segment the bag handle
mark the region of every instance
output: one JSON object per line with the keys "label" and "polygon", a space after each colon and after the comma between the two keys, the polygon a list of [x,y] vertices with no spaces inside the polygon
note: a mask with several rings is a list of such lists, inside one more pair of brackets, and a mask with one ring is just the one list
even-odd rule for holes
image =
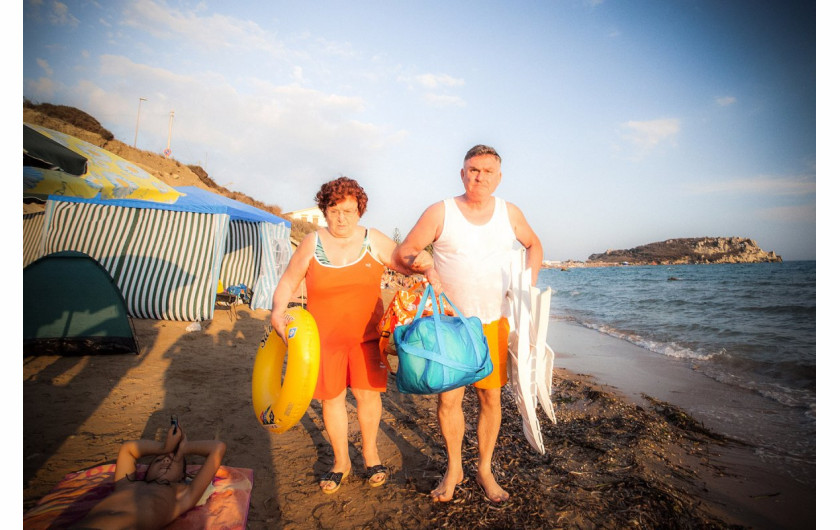
{"label": "bag handle", "polygon": [[460,311],[443,292],[439,296],[440,311],[443,311],[443,301],[445,300],[454,310],[459,318],[464,324],[470,337],[473,348],[477,358],[481,357],[482,350],[480,346],[481,341],[474,334],[471,327],[467,323],[466,319]]}
{"label": "bag handle", "polygon": [[[441,333],[440,317],[444,300],[453,308],[459,318],[467,329],[476,359],[480,361],[482,352],[481,343],[473,332],[464,316],[460,311],[443,292],[436,298],[431,284],[427,284],[415,315],[415,320],[421,318],[427,299],[431,296],[432,304],[433,316],[438,344],[444,343]],[[459,366],[452,366],[450,363],[449,366],[460,370],[469,372],[472,369],[464,369],[463,365]],[[431,359],[446,364],[439,358]],[[421,355],[415,351],[410,352],[419,355]],[[422,355],[422,357],[429,358],[428,356]]]}
{"label": "bag handle", "polygon": [[433,314],[438,314],[437,302],[434,296],[434,292],[431,284],[427,284],[422,296],[419,304],[414,318],[415,320],[421,318],[424,310],[427,299],[431,296],[432,302]]}

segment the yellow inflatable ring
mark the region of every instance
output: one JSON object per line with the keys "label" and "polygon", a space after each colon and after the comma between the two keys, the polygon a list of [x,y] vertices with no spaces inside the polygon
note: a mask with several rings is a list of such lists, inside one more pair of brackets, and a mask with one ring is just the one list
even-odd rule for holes
{"label": "yellow inflatable ring", "polygon": [[[318,330],[314,319],[310,313],[301,307],[293,307],[286,312],[293,318],[286,328],[288,346],[270,326],[261,342],[255,359],[252,380],[252,397],[254,412],[264,428],[273,433],[285,432],[299,421],[309,406],[313,396],[319,370],[320,352],[320,342]],[[285,374],[283,374],[284,358],[286,362]]]}

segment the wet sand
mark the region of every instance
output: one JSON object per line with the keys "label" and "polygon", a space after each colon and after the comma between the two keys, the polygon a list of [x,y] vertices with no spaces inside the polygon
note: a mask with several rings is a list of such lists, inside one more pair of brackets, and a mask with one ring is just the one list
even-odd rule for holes
{"label": "wet sand", "polygon": [[[814,513],[816,500],[816,466],[813,451],[815,434],[812,423],[804,418],[803,411],[783,406],[757,394],[721,383],[693,369],[690,361],[656,354],[625,341],[566,321],[555,320],[550,323],[548,339],[556,351],[555,365],[577,374],[589,375],[602,384],[610,386],[623,397],[641,406],[650,405],[649,396],[678,407],[711,431],[726,438],[730,442],[721,449],[720,461],[729,472],[712,478],[710,492],[746,513],[753,510],[767,521],[761,527],[776,525],[792,528],[809,517],[802,506],[808,507]],[[773,503],[754,503],[751,498],[775,498]],[[805,437],[810,437],[809,450],[801,450]]]}

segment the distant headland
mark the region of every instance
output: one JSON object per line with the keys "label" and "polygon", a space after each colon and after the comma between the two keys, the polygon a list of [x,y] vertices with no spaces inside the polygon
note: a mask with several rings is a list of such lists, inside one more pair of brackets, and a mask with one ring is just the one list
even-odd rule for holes
{"label": "distant headland", "polygon": [[679,238],[643,245],[627,250],[608,250],[603,253],[590,255],[587,261],[543,261],[543,268],[597,267],[627,265],[667,265],[692,264],[753,263],[782,262],[782,258],[773,251],[765,252],[752,239],[739,237],[702,237],[698,238]]}

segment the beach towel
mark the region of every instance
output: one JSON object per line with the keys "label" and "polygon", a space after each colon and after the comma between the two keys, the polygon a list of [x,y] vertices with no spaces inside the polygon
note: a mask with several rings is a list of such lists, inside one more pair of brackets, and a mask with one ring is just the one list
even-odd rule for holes
{"label": "beach towel", "polygon": [[[104,464],[66,475],[62,481],[34,507],[24,515],[23,528],[30,529],[65,528],[82,519],[94,505],[113,492],[115,464]],[[253,478],[253,469],[221,466],[196,507],[183,514],[165,528],[172,530],[205,529],[246,529]],[[188,465],[187,474],[199,472],[201,465]],[[137,472],[145,472],[146,465],[140,465]]]}

